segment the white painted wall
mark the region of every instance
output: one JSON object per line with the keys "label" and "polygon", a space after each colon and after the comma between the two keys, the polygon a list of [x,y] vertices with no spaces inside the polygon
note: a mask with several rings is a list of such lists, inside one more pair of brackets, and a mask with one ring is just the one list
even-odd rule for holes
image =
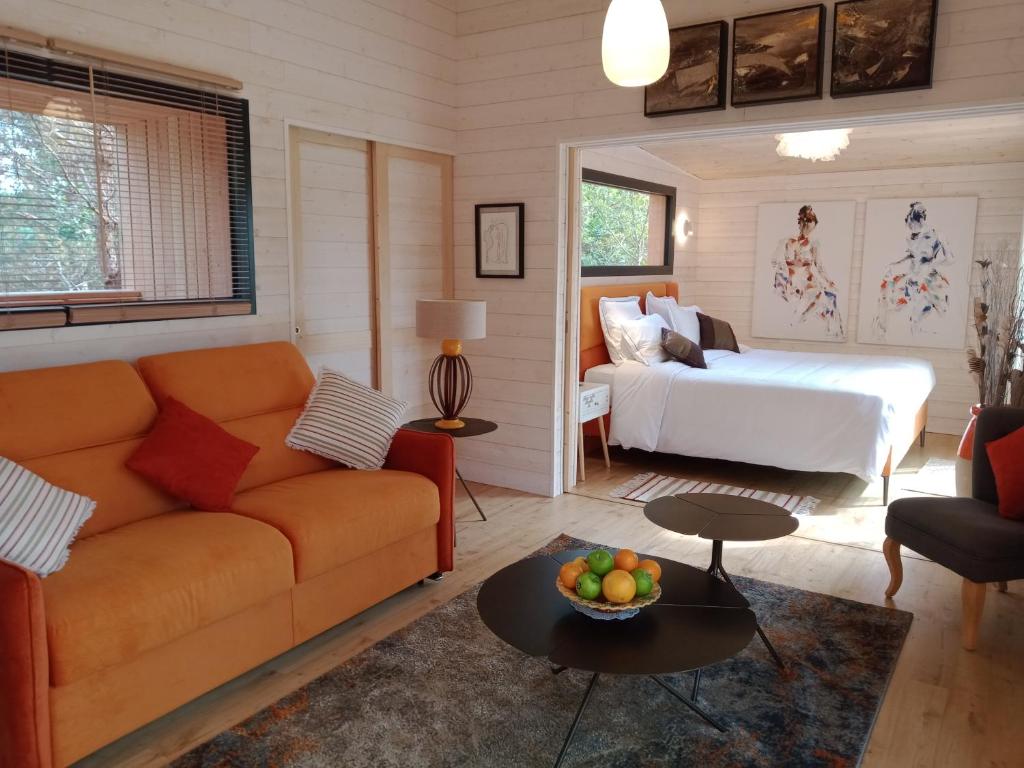
{"label": "white painted wall", "polygon": [[[906,112],[910,110],[1024,102],[1024,5],[1018,0],[941,0],[933,89],[839,100],[815,101],[644,119],[642,89],[617,88],[604,79],[600,63],[600,37],[607,0],[459,0],[456,195],[456,295],[491,301],[491,337],[468,347],[473,359],[502,359],[475,396],[474,408],[502,423],[489,440],[460,444],[460,462],[467,477],[544,493],[556,490],[562,450],[553,425],[560,419],[561,397],[555,366],[555,338],[563,326],[560,276],[558,270],[558,147],[561,142],[716,126],[790,122],[840,116]],[[473,279],[473,203],[525,201],[527,237],[526,280],[482,281]],[[715,3],[686,0],[664,0],[670,24],[676,26],[779,9],[779,0],[721,0]],[[829,7],[827,50],[831,50],[831,2]]]}
{"label": "white painted wall", "polygon": [[[966,320],[960,349],[941,350],[856,343],[864,239],[865,203],[867,199],[909,196],[933,197],[954,196],[977,196],[979,200],[975,247],[976,256],[1004,245],[1019,249],[1024,208],[1024,163],[1014,163],[765,177],[702,182],[695,276],[691,290],[696,294],[696,302],[707,312],[730,322],[741,340],[756,347],[833,353],[914,356],[931,361],[939,380],[930,400],[928,431],[962,434],[970,404],[977,401],[977,389],[965,368],[963,347],[975,341],[971,317]],[[805,202],[813,200],[857,200],[852,266],[850,308],[846,324],[850,334],[846,344],[774,340],[750,337],[758,205],[765,202]]]}
{"label": "white painted wall", "polygon": [[[691,223],[696,234],[699,211],[699,199],[700,180],[682,171],[671,164],[652,155],[639,147],[623,146],[617,147],[583,149],[581,155],[582,167],[629,177],[676,188],[676,220],[681,221],[680,216],[685,216]],[[684,237],[680,230],[676,234],[672,279],[689,291],[694,278],[694,267],[697,250],[697,236]],[[645,278],[616,276],[612,277],[582,277],[582,285],[602,285],[640,282]],[[692,303],[690,294],[682,294],[680,298],[687,304]],[[651,276],[650,281],[657,281],[661,276]]]}
{"label": "white painted wall", "polygon": [[454,0],[306,0],[300,4],[286,0],[0,0],[0,23],[234,77],[245,83],[241,95],[250,100],[258,316],[251,316],[7,332],[0,334],[0,370],[63,364],[113,357],[131,359],[141,355],[190,348],[289,338],[289,292],[285,166],[285,119],[328,128],[337,132],[451,153],[455,149],[456,58]]}

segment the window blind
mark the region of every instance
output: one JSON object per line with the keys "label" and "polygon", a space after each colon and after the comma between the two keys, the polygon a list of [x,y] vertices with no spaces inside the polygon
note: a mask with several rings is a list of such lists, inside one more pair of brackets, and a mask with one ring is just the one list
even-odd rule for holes
{"label": "window blind", "polygon": [[0,329],[249,313],[254,311],[253,237],[247,100],[5,47],[0,55]]}

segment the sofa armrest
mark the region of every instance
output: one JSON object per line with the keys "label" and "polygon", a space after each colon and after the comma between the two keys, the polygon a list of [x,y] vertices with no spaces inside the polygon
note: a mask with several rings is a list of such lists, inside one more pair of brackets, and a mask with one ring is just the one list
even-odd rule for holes
{"label": "sofa armrest", "polygon": [[0,768],[48,768],[52,763],[48,691],[49,683],[48,655],[43,597],[41,581],[36,574],[4,560],[0,560]]}
{"label": "sofa armrest", "polygon": [[440,500],[440,517],[438,525],[438,567],[441,572],[454,570],[454,502],[455,456],[454,440],[450,435],[419,432],[414,430],[400,429],[394,437],[385,464],[385,468],[415,472],[432,480],[438,488]]}

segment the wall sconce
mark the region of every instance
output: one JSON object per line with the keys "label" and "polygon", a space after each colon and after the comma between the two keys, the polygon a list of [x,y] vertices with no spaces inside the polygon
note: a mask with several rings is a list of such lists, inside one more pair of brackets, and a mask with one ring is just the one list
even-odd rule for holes
{"label": "wall sconce", "polygon": [[684,213],[679,215],[676,220],[676,232],[677,238],[684,240],[692,235],[694,231],[692,223]]}

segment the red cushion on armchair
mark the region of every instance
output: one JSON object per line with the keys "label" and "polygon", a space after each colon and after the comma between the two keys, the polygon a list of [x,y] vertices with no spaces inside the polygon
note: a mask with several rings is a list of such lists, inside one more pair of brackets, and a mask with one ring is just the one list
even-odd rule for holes
{"label": "red cushion on armchair", "polygon": [[242,475],[259,448],[230,434],[216,423],[169,396],[165,401],[151,432],[126,462],[126,466],[149,480],[164,491],[187,501],[195,508],[212,511],[229,511],[235,490]]}
{"label": "red cushion on armchair", "polygon": [[986,443],[986,449],[995,479],[999,512],[1004,518],[1024,520],[1024,426],[997,440]]}

